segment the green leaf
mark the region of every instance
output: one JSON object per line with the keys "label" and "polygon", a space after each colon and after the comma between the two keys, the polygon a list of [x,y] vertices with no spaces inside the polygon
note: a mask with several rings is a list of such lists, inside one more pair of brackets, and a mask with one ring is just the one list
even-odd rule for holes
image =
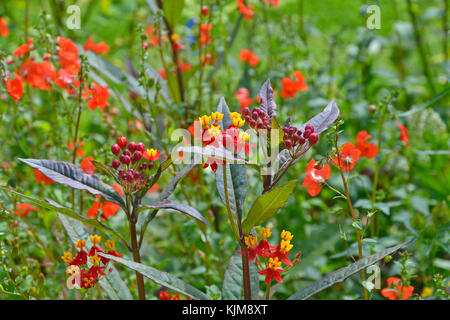
{"label": "green leaf", "polygon": [[245,220],[242,225],[243,230],[245,234],[248,234],[253,227],[260,225],[266,221],[274,216],[278,210],[284,206],[288,198],[293,191],[297,183],[297,180],[292,180],[282,186],[275,188],[268,192],[261,195],[256,199],[251,208],[246,219]]}
{"label": "green leaf", "polygon": [[413,240],[411,239],[401,244],[390,248],[388,248],[383,250],[379,252],[368,257],[362,259],[343,268],[337,270],[327,275],[320,280],[314,283],[299,291],[293,295],[288,298],[288,300],[301,300],[306,299],[323,290],[334,285],[335,284],[343,281],[352,275],[376,263],[387,255],[391,255],[398,250],[403,247],[410,243]]}
{"label": "green leaf", "polygon": [[[238,219],[242,219],[242,213],[246,195],[247,185],[246,169],[245,165],[239,164],[226,164],[227,185],[228,195],[230,206],[231,211],[235,213]],[[226,201],[223,174],[223,166],[219,164],[215,173],[216,179],[216,186],[219,193],[221,199],[226,207]]]}
{"label": "green leaf", "polygon": [[166,0],[164,1],[163,2],[163,8],[165,15],[165,17],[170,26],[173,28],[176,26],[179,21],[181,17],[182,11],[185,5],[184,0]]}
{"label": "green leaf", "polygon": [[[108,272],[107,276],[100,279],[99,282],[100,285],[105,291],[112,300],[132,300],[133,298],[129,290],[127,284],[123,280],[114,265],[110,264],[107,269],[112,271]],[[88,244],[90,246],[89,232],[83,227],[82,223],[72,218],[67,217],[62,214],[58,213],[59,218],[70,238],[74,244],[79,240],[85,240]]]}
{"label": "green leaf", "polygon": [[156,283],[179,293],[197,300],[211,300],[211,298],[201,291],[168,273],[160,271],[154,268],[138,263],[121,258],[106,254],[102,253],[97,253],[106,258],[110,259],[138,272]]}
{"label": "green leaf", "polygon": [[73,188],[81,190],[85,190],[93,194],[102,196],[105,200],[119,205],[123,208],[125,208],[125,204],[119,193],[112,187],[104,183],[95,175],[86,174],[82,169],[68,162],[48,160],[36,159],[23,159],[19,158],[19,160],[32,167],[38,170],[43,174],[54,181],[61,184],[67,185]]}
{"label": "green leaf", "polygon": [[179,181],[183,179],[196,165],[197,164],[190,164],[182,168],[166,186],[160,194],[159,197],[159,201],[161,201],[167,199],[174,191]]}
{"label": "green leaf", "polygon": [[141,210],[150,209],[170,209],[175,210],[188,215],[208,225],[209,224],[207,220],[194,208],[184,204],[177,204],[172,202],[168,200],[163,200],[163,201],[150,205],[143,205],[141,206]]}
{"label": "green leaf", "polygon": [[[225,271],[223,284],[222,291],[222,299],[227,300],[242,300],[243,296],[243,280],[242,259],[242,255],[236,252],[235,252],[230,259],[227,267]],[[259,277],[258,270],[254,263],[249,263],[250,271],[251,292],[253,300],[258,300],[259,286]]]}
{"label": "green leaf", "polygon": [[9,188],[3,187],[0,186],[0,189],[13,194],[30,201],[34,204],[38,206],[49,210],[54,211],[91,226],[103,231],[107,233],[121,241],[125,244],[127,243],[123,236],[116,231],[109,227],[103,224],[99,221],[95,219],[91,219],[80,215],[71,209],[63,206],[49,199],[46,200],[46,201],[22,194],[14,190],[10,190]]}
{"label": "green leaf", "polygon": [[219,103],[216,109],[216,111],[222,113],[224,116],[222,120],[218,122],[221,129],[221,130],[225,130],[232,122],[232,120],[230,118],[230,111],[228,106],[226,102],[224,97],[222,96],[219,101]]}

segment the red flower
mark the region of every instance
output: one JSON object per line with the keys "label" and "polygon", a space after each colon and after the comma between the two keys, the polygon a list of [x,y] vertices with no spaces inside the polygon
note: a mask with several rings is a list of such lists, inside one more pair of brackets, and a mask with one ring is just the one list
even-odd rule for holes
{"label": "red flower", "polygon": [[[107,219],[113,216],[119,211],[120,207],[120,206],[116,204],[111,202],[105,201],[99,196],[96,196],[99,198],[98,201],[94,202],[92,206],[87,212],[87,217],[97,218],[97,216],[99,212],[100,209],[102,213],[101,215],[102,219]],[[122,191],[120,187],[115,184],[111,186],[122,196]]]}
{"label": "red flower", "polygon": [[7,37],[9,34],[9,30],[7,25],[4,19],[2,18],[4,17],[0,17],[0,36],[5,37]]}
{"label": "red flower", "polygon": [[259,271],[260,272],[258,273],[266,276],[265,283],[268,284],[275,278],[276,281],[280,283],[282,282],[281,274],[283,271],[283,269],[278,269],[281,265],[281,261],[276,257],[274,258],[270,258],[269,261],[268,266],[266,269]]}
{"label": "red flower", "polygon": [[405,287],[400,284],[401,280],[401,279],[395,277],[391,277],[387,279],[387,283],[388,287],[381,290],[381,294],[385,297],[391,300],[406,300],[413,295],[414,288],[413,286],[409,286]]}
{"label": "red flower", "polygon": [[49,178],[42,173],[37,169],[34,169],[35,177],[36,181],[39,183],[44,182],[46,186],[47,185],[49,185],[55,182]]}
{"label": "red flower", "polygon": [[19,203],[16,205],[16,209],[15,213],[19,216],[27,217],[30,211],[38,211],[38,208],[26,203]]}
{"label": "red flower", "polygon": [[259,58],[253,51],[246,49],[242,49],[239,56],[239,59],[244,62],[249,64],[250,66],[255,67],[258,65],[260,59]]}
{"label": "red flower", "polygon": [[160,159],[161,155],[160,154],[160,150],[151,149],[147,149],[145,153],[144,151],[144,158],[150,161],[155,161],[159,159]]}
{"label": "red flower", "polygon": [[250,97],[249,91],[245,88],[239,88],[237,92],[235,93],[235,97],[239,100],[241,112],[243,112],[243,109],[250,106],[253,102],[253,98]]}
{"label": "red flower", "polygon": [[93,175],[95,170],[95,166],[93,165],[91,161],[96,159],[92,158],[94,157],[87,157],[82,160],[84,161],[81,161],[80,166],[85,173],[91,175]]}
{"label": "red flower", "polygon": [[10,95],[15,101],[19,100],[22,96],[24,91],[22,80],[22,78],[16,73],[14,73],[15,77],[14,79],[6,81],[6,85],[7,91]]}
{"label": "red flower", "polygon": [[246,6],[244,2],[244,0],[237,0],[237,4],[239,12],[244,15],[244,19],[247,20],[249,20],[253,18],[254,14],[253,10],[253,6],[251,5]]}
{"label": "red flower", "polygon": [[331,169],[329,165],[325,165],[320,169],[316,168],[315,160],[312,158],[310,162],[309,162],[305,171],[307,174],[303,182],[302,186],[307,188],[307,192],[312,196],[316,196],[321,190],[325,181],[330,178],[331,174]]}
{"label": "red flower", "polygon": [[342,148],[339,154],[339,159],[336,156],[333,160],[333,163],[337,166],[339,167],[339,161],[340,159],[340,165],[343,171],[349,171],[353,169],[357,162],[360,156],[361,151],[355,147],[352,143],[346,143],[342,145]]}
{"label": "red flower", "polygon": [[92,89],[86,88],[85,92],[84,92],[83,96],[88,99],[87,105],[89,109],[94,110],[98,107],[104,111],[104,107],[111,105],[107,102],[108,96],[109,98],[109,93],[107,88],[97,84],[94,81],[92,84]]}
{"label": "red flower", "polygon": [[78,75],[79,70],[81,65],[80,64],[78,53],[78,47],[69,39],[61,37],[58,37],[58,44],[60,47],[58,54],[59,62],[64,70],[65,69],[73,75]]}
{"label": "red flower", "polygon": [[31,46],[33,43],[33,39],[29,38],[27,42],[27,43],[22,45],[17,48],[16,49],[13,53],[16,57],[18,57],[22,55],[25,55],[32,50]]}
{"label": "red flower", "polygon": [[84,50],[86,51],[90,50],[98,54],[100,54],[107,53],[109,50],[109,46],[104,42],[103,41],[97,44],[95,44],[92,40],[92,38],[88,38],[84,46]]}
{"label": "red flower", "polygon": [[31,59],[27,59],[21,67],[20,72],[24,82],[30,84],[33,88],[37,88],[43,90],[50,90],[52,87],[51,83],[56,81],[56,72],[51,63],[44,61],[41,63],[36,63]]}
{"label": "red flower", "polygon": [[166,71],[165,69],[162,69],[158,70],[158,74],[162,77],[160,78],[166,79]]}
{"label": "red flower", "polygon": [[258,251],[257,248],[256,244],[258,240],[258,238],[252,235],[249,235],[244,237],[245,244],[247,245],[247,249],[243,251],[236,251],[241,254],[245,254],[248,253],[248,261],[251,261],[255,259],[258,252],[261,253],[261,251]]}
{"label": "red flower", "polygon": [[293,98],[296,94],[298,92],[306,90],[309,88],[305,82],[305,78],[300,71],[294,71],[295,80],[286,77],[282,79],[282,90],[279,95],[283,98]]}
{"label": "red flower", "polygon": [[399,138],[399,139],[405,143],[407,147],[410,147],[409,140],[409,135],[407,130],[406,127],[399,123],[398,122],[398,126],[401,132]]}
{"label": "red flower", "polygon": [[363,131],[358,132],[356,140],[356,145],[355,145],[358,150],[360,150],[360,157],[366,157],[370,159],[375,157],[378,153],[378,149],[375,143],[367,143],[368,138],[369,139],[373,137],[372,136],[368,134],[366,130],[361,130]]}

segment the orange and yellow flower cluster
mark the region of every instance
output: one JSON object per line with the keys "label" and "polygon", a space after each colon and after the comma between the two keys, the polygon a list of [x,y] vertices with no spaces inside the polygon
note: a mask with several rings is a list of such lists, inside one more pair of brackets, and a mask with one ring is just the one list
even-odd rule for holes
{"label": "orange and yellow flower cluster", "polygon": [[[265,283],[268,284],[275,278],[276,281],[281,283],[282,281],[281,275],[289,270],[300,261],[301,252],[299,251],[295,257],[295,259],[292,263],[288,257],[293,246],[291,242],[293,235],[288,231],[283,230],[281,234],[281,239],[279,243],[276,247],[270,245],[268,241],[272,233],[270,229],[263,227],[259,232],[261,239],[258,244],[258,236],[250,235],[244,237],[245,244],[248,248],[243,251],[237,251],[241,254],[248,254],[249,261],[255,260],[255,264],[259,270],[260,274],[265,275]],[[283,269],[281,268],[282,264],[287,266]]]}
{"label": "orange and yellow flower cluster", "polygon": [[[80,288],[90,289],[97,283],[101,276],[105,276],[106,275],[104,271],[109,260],[109,259],[100,256],[96,253],[105,253],[105,251],[98,246],[101,241],[101,237],[97,235],[91,235],[90,239],[92,246],[89,251],[85,251],[86,244],[86,240],[79,240],[74,244],[79,250],[74,258],[70,252],[64,252],[63,256],[61,257],[64,262],[68,264],[66,271],[69,275],[76,276],[72,278],[72,285],[78,284]],[[115,245],[114,240],[107,240],[105,243],[106,253],[113,256],[122,257],[122,255],[118,254],[114,249]]]}

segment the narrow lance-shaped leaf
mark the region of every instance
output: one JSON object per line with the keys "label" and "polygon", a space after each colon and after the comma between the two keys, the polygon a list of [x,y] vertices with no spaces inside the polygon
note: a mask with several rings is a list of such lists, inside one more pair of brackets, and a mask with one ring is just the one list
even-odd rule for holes
{"label": "narrow lance-shaped leaf", "polygon": [[254,226],[257,226],[262,224],[267,220],[273,217],[279,209],[283,207],[297,184],[297,180],[292,180],[282,186],[275,188],[268,192],[261,195],[256,199],[251,208],[249,212],[247,217],[243,223],[242,226],[244,233],[248,234]]}
{"label": "narrow lance-shaped leaf", "polygon": [[49,199],[46,200],[46,201],[29,196],[20,193],[14,190],[11,190],[5,187],[0,186],[0,190],[4,190],[29,201],[38,206],[49,210],[57,212],[91,226],[110,234],[118,239],[128,246],[126,241],[122,235],[116,231],[109,227],[103,224],[99,221],[95,219],[91,219],[80,215],[71,209],[63,206]]}
{"label": "narrow lance-shaped leaf", "polygon": [[[120,276],[120,274],[112,263],[108,267],[108,272],[106,276],[101,278],[99,281],[100,286],[101,286],[112,300],[131,300],[133,299],[127,285]],[[69,236],[71,240],[74,244],[79,240],[85,240],[88,247],[92,245],[89,238],[89,234],[81,222],[69,217],[66,217],[65,215],[58,213],[59,218]]]}
{"label": "narrow lance-shaped leaf", "polygon": [[[243,207],[245,200],[247,188],[246,167],[241,164],[226,164],[227,186],[230,208],[233,213],[237,214],[237,218],[241,219],[242,215]],[[226,207],[226,201],[224,184],[223,169],[223,165],[219,165],[215,173],[216,179],[216,186],[221,199]]]}
{"label": "narrow lance-shaped leaf", "polygon": [[[224,279],[222,289],[222,299],[227,300],[241,300],[243,297],[243,285],[242,287],[243,280],[242,259],[242,255],[236,252],[230,257],[230,259],[224,275]],[[259,291],[259,276],[257,266],[253,263],[249,263],[250,273],[250,279],[252,299],[257,300],[259,299],[258,295]]]}
{"label": "narrow lance-shaped leaf", "polygon": [[260,104],[260,109],[270,116],[270,118],[276,117],[276,113],[277,105],[276,105],[272,87],[271,86],[270,79],[267,79],[265,83],[262,86],[260,90],[261,103]]}
{"label": "narrow lance-shaped leaf", "polygon": [[232,120],[230,118],[230,111],[228,106],[226,102],[224,97],[222,96],[216,109],[216,111],[221,113],[224,115],[223,120],[219,121],[219,127],[222,129],[220,130],[225,130],[232,122]]}
{"label": "narrow lance-shaped leaf", "polygon": [[86,174],[82,169],[68,162],[37,159],[19,159],[19,160],[32,167],[38,170],[43,174],[52,180],[58,183],[70,186],[70,187],[81,190],[85,190],[93,194],[102,196],[105,200],[119,205],[123,208],[125,208],[125,204],[119,193],[112,187],[104,183],[95,175]]}
{"label": "narrow lance-shaped leaf", "polygon": [[102,253],[98,253],[99,255],[117,262],[131,269],[136,271],[158,284],[168,288],[179,293],[197,300],[212,300],[211,298],[201,291],[170,274],[145,265],[110,255]]}
{"label": "narrow lance-shaped leaf", "polygon": [[196,165],[197,164],[189,164],[181,169],[170,182],[166,186],[160,194],[159,197],[159,201],[165,200],[166,199],[174,192],[177,185],[179,181],[183,179]]}
{"label": "narrow lance-shaped leaf", "polygon": [[209,224],[205,218],[194,208],[188,205],[174,203],[168,200],[164,200],[160,202],[155,204],[149,205],[142,205],[140,211],[147,209],[171,209],[188,215],[206,224]]}
{"label": "narrow lance-shaped leaf", "polygon": [[349,277],[354,274],[374,264],[387,255],[391,255],[401,248],[404,247],[414,239],[411,239],[401,244],[390,248],[388,248],[383,250],[377,253],[353,263],[346,267],[342,268],[327,275],[325,277],[301,290],[296,293],[288,298],[290,300],[299,300],[306,299],[319,292],[339,282],[342,282]]}

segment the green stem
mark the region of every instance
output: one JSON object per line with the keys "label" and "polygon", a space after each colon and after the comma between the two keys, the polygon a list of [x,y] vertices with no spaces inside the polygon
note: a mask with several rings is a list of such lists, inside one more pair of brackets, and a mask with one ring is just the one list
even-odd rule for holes
{"label": "green stem", "polygon": [[[346,180],[342,169],[340,156],[339,153],[337,157],[338,161],[339,170],[344,187],[347,202],[351,215],[353,222],[357,221],[357,218],[353,208],[348,188],[347,180]],[[360,261],[363,257],[362,246],[362,241],[360,232],[359,228],[355,227],[358,245],[358,257]],[[338,135],[336,132],[335,141],[335,147],[338,153],[339,152],[338,143]],[[365,287],[363,287],[364,296],[364,300],[368,300],[368,295],[367,291]],[[361,270],[361,278],[364,283],[366,279],[364,270]],[[337,127],[336,130],[337,133]]]}

